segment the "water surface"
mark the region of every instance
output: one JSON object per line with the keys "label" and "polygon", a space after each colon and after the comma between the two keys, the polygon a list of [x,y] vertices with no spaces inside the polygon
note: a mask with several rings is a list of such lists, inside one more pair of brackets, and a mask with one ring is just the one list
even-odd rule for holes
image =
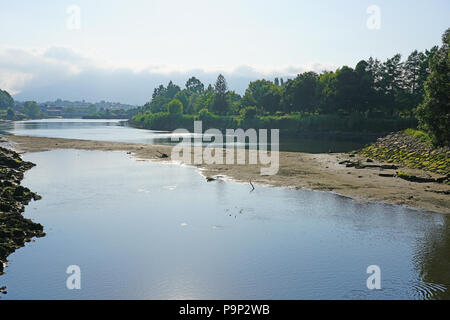
{"label": "water surface", "polygon": [[[88,119],[44,119],[40,120],[31,120],[0,123],[0,132],[17,135],[77,139],[105,141],[150,144],[173,144],[178,143],[178,140],[172,141],[171,138],[177,136],[169,132],[150,130],[138,129],[127,125],[124,120]],[[331,151],[336,152],[348,152],[360,148],[372,140],[368,137],[361,136],[357,138],[347,139],[338,136],[334,137],[293,137],[280,135],[279,148],[282,151],[290,151],[316,153],[322,153]],[[196,135],[191,134],[187,136],[192,137]],[[242,147],[250,145],[247,143]]]}
{"label": "water surface", "polygon": [[[28,244],[11,255],[5,275],[0,277],[0,285],[7,285],[8,293],[3,299],[395,299],[429,299],[450,298],[450,220],[448,216],[411,210],[403,207],[379,204],[364,204],[330,193],[257,186],[254,192],[248,184],[219,181],[207,183],[196,169],[176,165],[139,161],[121,152],[54,150],[48,152],[25,154],[24,158],[38,165],[26,173],[23,184],[42,195],[43,199],[26,206],[25,216],[44,225],[47,236]],[[66,268],[70,265],[81,266],[82,290],[66,290]],[[366,288],[366,268],[370,265],[380,265],[382,290],[371,291]]]}

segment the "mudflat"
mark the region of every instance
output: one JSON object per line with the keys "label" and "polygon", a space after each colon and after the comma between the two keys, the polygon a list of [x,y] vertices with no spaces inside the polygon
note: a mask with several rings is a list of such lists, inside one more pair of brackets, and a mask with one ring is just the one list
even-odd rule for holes
{"label": "mudflat", "polygon": [[[202,169],[202,173],[211,180],[222,177],[226,177],[241,182],[248,183],[251,191],[250,183],[331,192],[350,197],[360,202],[380,202],[401,205],[423,210],[444,213],[450,213],[450,186],[444,183],[437,183],[433,182],[421,183],[408,181],[395,177],[395,173],[400,170],[411,175],[432,177],[436,178],[440,176],[422,170],[406,168],[401,166],[397,169],[384,169],[375,166],[383,164],[376,161],[370,162],[372,167],[358,169],[354,167],[346,167],[343,161],[348,160],[364,162],[368,159],[355,154],[351,159],[349,154],[341,153],[314,154],[295,152],[279,152],[279,169],[276,175],[260,175],[261,165],[219,164],[209,164],[205,163],[194,165]],[[137,158],[161,161],[172,161],[171,156],[172,146],[70,139],[2,135],[3,145],[13,148],[19,152],[39,152],[57,149],[75,149],[129,152]],[[167,158],[161,157],[161,154],[168,154]]]}

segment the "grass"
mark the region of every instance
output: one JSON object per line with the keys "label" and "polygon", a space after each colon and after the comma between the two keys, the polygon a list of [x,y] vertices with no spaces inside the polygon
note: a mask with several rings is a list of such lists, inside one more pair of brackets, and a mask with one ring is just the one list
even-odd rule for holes
{"label": "grass", "polygon": [[431,146],[432,144],[432,140],[430,136],[425,132],[423,131],[410,128],[407,129],[403,131],[404,134],[414,137],[422,142],[426,143],[426,144]]}

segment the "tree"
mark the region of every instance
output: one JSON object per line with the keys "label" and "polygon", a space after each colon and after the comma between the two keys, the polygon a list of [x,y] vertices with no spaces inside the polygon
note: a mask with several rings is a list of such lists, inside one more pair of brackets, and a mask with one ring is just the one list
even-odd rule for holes
{"label": "tree", "polygon": [[379,85],[381,89],[381,94],[382,100],[380,101],[383,108],[386,114],[393,115],[396,110],[400,109],[404,106],[399,105],[399,102],[403,100],[403,90],[402,86],[403,78],[403,64],[401,61],[401,55],[396,53],[392,58],[388,59],[382,64],[381,69],[381,78],[379,82]]}
{"label": "tree", "polygon": [[97,113],[97,109],[96,105],[92,104],[87,108],[87,114],[95,114]]}
{"label": "tree", "polygon": [[242,102],[242,99],[240,95],[234,91],[228,91],[226,95],[227,102],[228,101],[229,101],[231,108],[232,113],[234,114],[238,114],[240,110],[242,105],[241,100]]}
{"label": "tree", "polygon": [[10,120],[13,120],[15,117],[15,113],[13,109],[14,108],[8,108],[7,113],[7,114],[6,118]]}
{"label": "tree", "polygon": [[199,110],[204,109],[211,110],[212,108],[214,97],[214,91],[211,86],[208,90],[204,90],[202,93],[198,94],[193,94],[190,98],[190,105],[191,105],[194,112],[199,112]]}
{"label": "tree", "polygon": [[281,110],[280,103],[282,95],[282,88],[269,81],[263,79],[251,82],[246,90],[244,97],[242,101],[243,106],[256,106],[266,112],[273,113]]}
{"label": "tree", "polygon": [[181,91],[181,88],[177,85],[176,85],[172,83],[174,82],[170,81],[166,89],[166,93],[165,96],[170,99],[173,99],[176,94],[180,91]]}
{"label": "tree", "polygon": [[228,113],[229,109],[229,102],[226,95],[227,91],[228,90],[226,81],[223,75],[219,73],[219,75],[214,86],[214,98],[212,107],[213,111],[217,114],[221,114],[223,115]]}
{"label": "tree", "polygon": [[174,97],[174,99],[176,99],[180,101],[183,105],[183,111],[190,114],[193,113],[193,110],[189,102],[190,101],[189,92],[186,90],[181,90],[183,91],[179,91]]}
{"label": "tree", "polygon": [[40,108],[38,104],[34,101],[26,101],[24,105],[24,113],[30,118],[35,119],[40,117]]}
{"label": "tree", "polygon": [[423,103],[416,109],[416,115],[419,121],[419,126],[430,134],[433,140],[436,145],[450,145],[450,28],[445,31],[442,40],[443,43],[432,59],[430,66],[430,74],[425,83],[425,94]]}
{"label": "tree", "polygon": [[318,105],[321,112],[328,114],[334,113],[337,109],[336,96],[336,74],[333,72],[324,72],[319,78],[317,90],[318,94]]}
{"label": "tree", "polygon": [[201,93],[204,89],[204,85],[200,80],[195,77],[191,77],[186,83],[185,85],[187,90],[191,93]]}
{"label": "tree", "polygon": [[345,66],[336,71],[336,101],[338,105],[338,108],[347,112],[351,112],[358,111],[361,103],[361,97],[358,92],[359,84],[360,79],[357,73],[351,68],[347,66]]}
{"label": "tree", "polygon": [[293,111],[314,112],[315,108],[318,105],[317,92],[316,92],[318,80],[318,75],[314,72],[307,72],[300,74],[293,80],[289,80],[285,85],[285,94],[283,100],[286,105],[287,111]]}
{"label": "tree", "polygon": [[152,99],[154,99],[160,96],[166,96],[166,91],[167,93],[166,87],[165,89],[164,85],[160,85],[159,87],[155,88],[153,93],[152,95]]}
{"label": "tree", "polygon": [[167,110],[167,106],[170,101],[170,99],[164,96],[156,96],[150,103],[146,103],[144,106],[144,110],[149,110],[153,113],[165,112]]}
{"label": "tree", "polygon": [[0,89],[0,109],[6,110],[6,109],[15,107],[14,106],[14,101],[10,94],[6,91]]}
{"label": "tree", "polygon": [[173,99],[173,100],[169,102],[168,107],[168,112],[171,114],[181,114],[183,111],[183,105],[181,101],[177,99]]}
{"label": "tree", "polygon": [[246,107],[241,110],[241,114],[242,118],[247,119],[251,119],[256,117],[257,113],[257,107],[253,106],[249,106],[247,107]]}

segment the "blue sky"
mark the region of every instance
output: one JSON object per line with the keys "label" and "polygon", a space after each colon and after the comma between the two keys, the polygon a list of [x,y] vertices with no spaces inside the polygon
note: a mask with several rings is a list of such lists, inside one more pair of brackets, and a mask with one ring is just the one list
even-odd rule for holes
{"label": "blue sky", "polygon": [[[359,60],[374,56],[383,60],[397,53],[407,56],[414,49],[423,50],[439,44],[441,35],[450,25],[450,0],[412,1],[319,0],[313,1],[286,0],[274,1],[235,0],[221,1],[146,1],[142,0],[116,1],[46,1],[0,0],[0,87],[12,91],[18,98],[41,100],[56,98],[118,99],[122,102],[142,103],[151,95],[152,87],[158,83],[172,78],[181,85],[190,74],[198,75],[205,83],[212,82],[219,72],[225,72],[231,88],[241,92],[245,89],[245,82],[259,77],[290,76],[305,70],[319,71],[345,65],[354,66]],[[367,29],[367,8],[374,4],[380,8],[380,30]],[[70,30],[66,24],[71,14],[65,11],[71,4],[80,7],[80,29]],[[89,83],[89,79],[95,79],[96,83]],[[122,84],[123,91],[117,91]]]}

